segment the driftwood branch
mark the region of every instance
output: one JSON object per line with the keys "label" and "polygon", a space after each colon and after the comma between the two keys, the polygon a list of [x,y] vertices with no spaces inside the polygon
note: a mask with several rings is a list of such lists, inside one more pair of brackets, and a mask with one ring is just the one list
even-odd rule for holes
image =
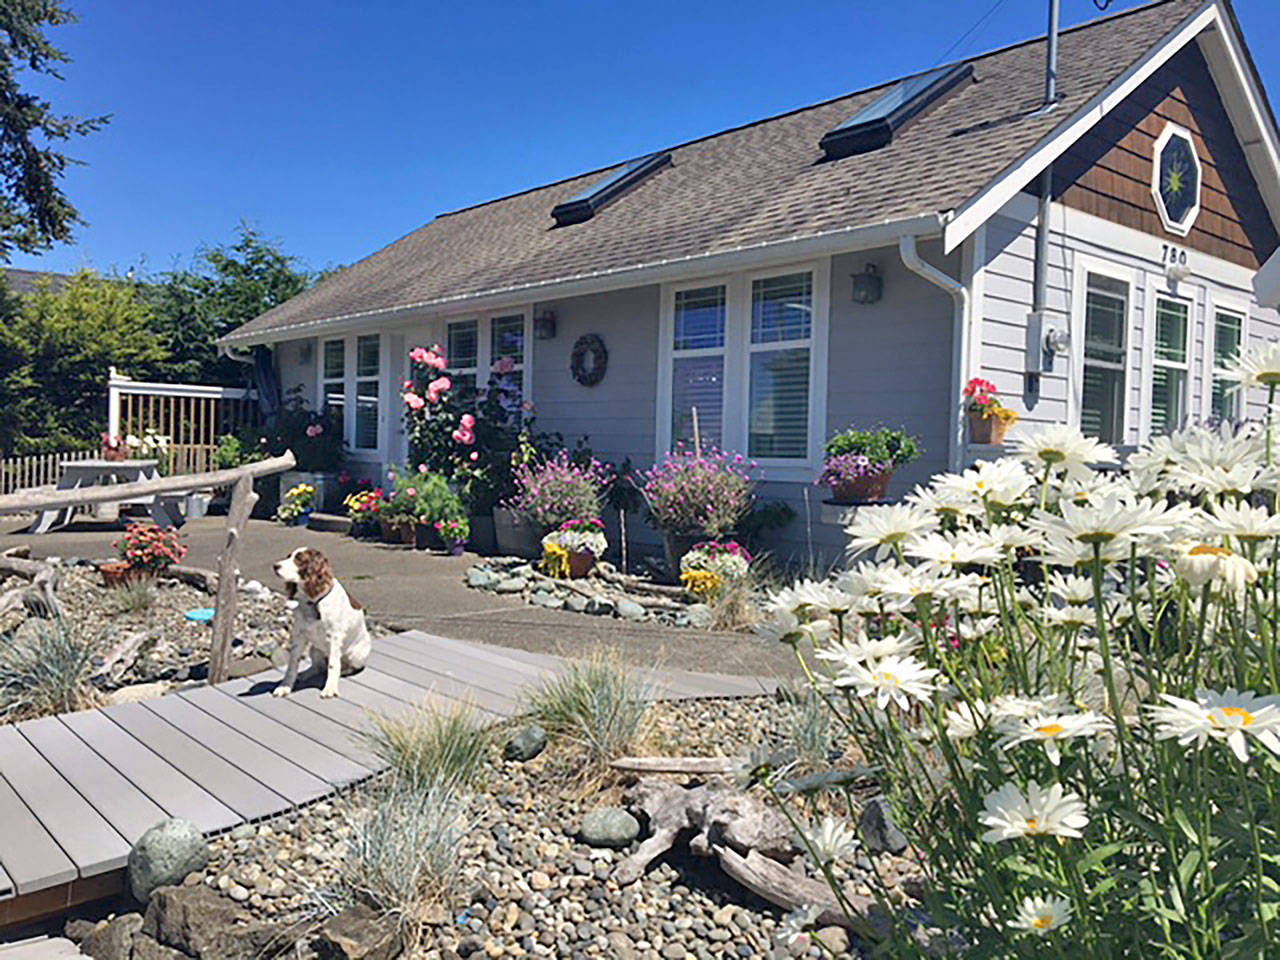
{"label": "driftwood branch", "polygon": [[840,925],[852,930],[865,938],[878,938],[867,916],[875,902],[869,897],[855,894],[847,890],[843,891],[853,915],[846,913],[827,884],[800,874],[752,849],[744,856],[726,846],[716,846],[715,851],[721,867],[729,876],[762,898],[787,910],[792,910],[812,904],[822,909],[815,922],[819,926]]}
{"label": "driftwood branch", "polygon": [[724,757],[622,757],[613,761],[610,765],[613,769],[624,772],[713,775],[731,774],[743,763],[742,758]]}
{"label": "driftwood branch", "polygon": [[[226,530],[226,542],[218,560],[216,608],[213,624],[209,674],[210,683],[224,682],[229,676],[229,659],[236,612],[239,575],[239,554],[245,529],[258,495],[253,491],[252,475],[243,475],[234,483]],[[287,457],[292,462],[292,453]]]}
{"label": "driftwood branch", "polygon": [[194,474],[186,474],[117,484],[88,486],[62,490],[33,489],[0,496],[0,515],[7,514],[52,510],[152,496],[192,492],[203,489],[229,486],[246,477],[250,479],[290,470],[297,463],[291,450],[283,455],[227,469]]}
{"label": "driftwood branch", "polygon": [[0,593],[0,615],[24,607],[30,615],[42,618],[61,618],[63,610],[55,592],[61,583],[62,575],[61,569],[52,564],[13,558],[0,558],[0,576],[11,575],[30,582],[21,586],[12,588]]}
{"label": "driftwood branch", "polygon": [[147,633],[140,631],[129,634],[109,651],[104,658],[102,663],[94,672],[95,676],[117,677],[125,672],[135,662],[139,650],[147,638]]}

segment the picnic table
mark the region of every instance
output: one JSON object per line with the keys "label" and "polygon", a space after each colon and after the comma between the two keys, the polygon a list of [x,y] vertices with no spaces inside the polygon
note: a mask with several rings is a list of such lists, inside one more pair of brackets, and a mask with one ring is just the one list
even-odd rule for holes
{"label": "picnic table", "polygon": [[[107,485],[159,479],[158,459],[131,459],[120,461],[92,459],[59,462],[60,473],[57,490],[67,490],[90,486]],[[184,508],[186,496],[162,495],[138,496],[120,500],[117,505],[146,505],[155,523],[162,528],[181,526],[184,521]],[[44,510],[39,514],[28,531],[33,534],[40,534],[69,523],[75,508],[68,507],[60,509]]]}

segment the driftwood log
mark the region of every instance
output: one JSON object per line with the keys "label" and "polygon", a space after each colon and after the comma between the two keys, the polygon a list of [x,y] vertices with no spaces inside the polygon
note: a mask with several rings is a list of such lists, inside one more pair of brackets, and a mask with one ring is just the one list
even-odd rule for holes
{"label": "driftwood log", "polygon": [[18,586],[0,590],[0,615],[24,607],[29,615],[41,618],[61,618],[63,609],[55,594],[62,581],[62,570],[53,564],[10,556],[2,556],[0,560],[0,579],[17,578],[28,582]]}
{"label": "driftwood log", "polygon": [[[822,909],[818,922],[825,925],[838,924],[865,936],[874,936],[874,929],[867,917],[874,901],[849,890],[843,891],[851,912],[845,910],[827,885],[806,875],[799,859],[801,851],[789,822],[776,810],[760,799],[718,779],[689,788],[655,777],[645,777],[628,790],[626,797],[631,810],[645,814],[651,835],[615,869],[615,879],[621,887],[638,880],[651,862],[685,840],[694,856],[716,857],[726,874],[765,899],[788,910],[811,903]],[[667,760],[691,758],[654,758]]]}

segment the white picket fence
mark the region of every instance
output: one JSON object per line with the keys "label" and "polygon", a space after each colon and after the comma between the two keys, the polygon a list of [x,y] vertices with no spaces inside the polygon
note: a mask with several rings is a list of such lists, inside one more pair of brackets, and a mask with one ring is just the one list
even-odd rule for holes
{"label": "white picket fence", "polygon": [[60,475],[59,464],[65,461],[74,461],[92,459],[101,453],[96,447],[50,453],[16,456],[0,459],[0,496],[25,489],[56,485]]}

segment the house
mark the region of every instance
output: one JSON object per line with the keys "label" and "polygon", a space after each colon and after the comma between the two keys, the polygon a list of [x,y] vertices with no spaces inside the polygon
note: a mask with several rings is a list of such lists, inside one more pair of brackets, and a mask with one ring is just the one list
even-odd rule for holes
{"label": "house", "polygon": [[[282,385],[341,408],[352,456],[386,464],[406,456],[399,390],[413,345],[442,343],[456,378],[482,377],[496,360],[507,358],[543,429],[587,436],[600,456],[646,463],[690,435],[696,406],[703,440],[758,459],[768,478],[764,493],[790,501],[799,514],[778,544],[833,554],[841,544],[839,518],[813,486],[827,435],[850,424],[903,426],[920,437],[927,454],[894,477],[891,494],[990,452],[968,443],[960,396],[971,376],[990,379],[1022,417],[1016,431],[1064,421],[1120,446],[1211,417],[1260,417],[1264,398],[1226,393],[1220,368],[1244,343],[1280,336],[1280,316],[1252,290],[1256,272],[1277,251],[1280,216],[1280,142],[1271,110],[1228,0],[1163,0],[1061,32],[1054,101],[1045,108],[1047,39],[1033,40],[443,216],[232,332],[224,347],[272,346]],[[608,351],[603,380],[584,386],[569,373],[575,342],[595,333]]]}

